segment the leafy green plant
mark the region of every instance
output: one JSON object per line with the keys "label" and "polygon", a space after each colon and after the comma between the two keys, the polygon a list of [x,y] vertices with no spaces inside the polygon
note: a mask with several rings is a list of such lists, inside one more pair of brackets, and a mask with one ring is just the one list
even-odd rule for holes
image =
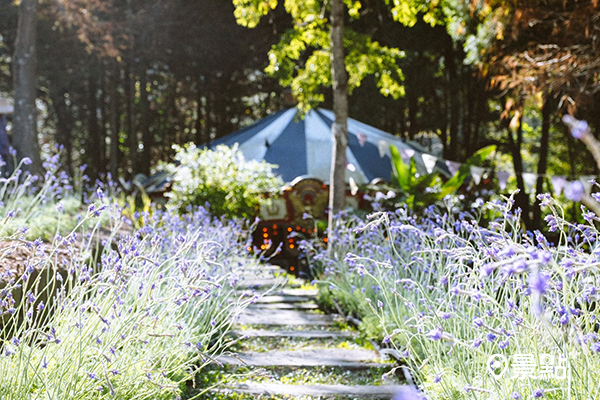
{"label": "leafy green plant", "polygon": [[223,145],[218,146],[215,150],[197,148],[194,144],[189,144],[183,147],[173,146],[176,151],[175,159],[179,166],[168,166],[175,174],[171,192],[167,194],[170,206],[182,212],[186,210],[191,206],[207,206],[211,214],[215,216],[224,216],[228,218],[246,218],[255,216],[264,193],[279,191],[283,184],[282,180],[273,173],[274,165],[263,162],[245,160],[242,153],[238,149],[236,145],[231,148]]}
{"label": "leafy green plant", "polygon": [[422,207],[435,202],[441,200],[448,195],[457,193],[460,188],[466,179],[471,173],[470,166],[475,165],[481,165],[496,149],[496,145],[490,145],[479,150],[463,163],[453,177],[442,184],[439,172],[418,176],[415,162],[413,158],[408,164],[404,162],[397,148],[392,145],[391,150],[392,161],[394,173],[394,177],[401,191],[401,198],[396,200],[402,200],[410,207]]}

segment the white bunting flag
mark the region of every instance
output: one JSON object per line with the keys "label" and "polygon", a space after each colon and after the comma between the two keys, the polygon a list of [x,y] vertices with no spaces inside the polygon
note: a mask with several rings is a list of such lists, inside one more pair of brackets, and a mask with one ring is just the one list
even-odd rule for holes
{"label": "white bunting flag", "polygon": [[428,154],[422,154],[422,158],[426,168],[427,172],[430,174],[432,173],[438,160],[438,158],[432,155]]}
{"label": "white bunting flag", "polygon": [[552,176],[551,178],[551,182],[554,189],[555,195],[559,196],[568,183],[565,177],[566,176]]}
{"label": "white bunting flag", "polygon": [[380,158],[386,157],[385,156],[390,154],[390,146],[388,142],[384,140],[379,140],[378,145],[378,147]]}
{"label": "white bunting flag", "polygon": [[479,185],[480,182],[483,175],[485,171],[485,169],[480,167],[474,166],[470,166],[470,171],[474,181],[475,185]]}
{"label": "white bunting flag", "polygon": [[349,183],[351,190],[351,195],[354,196],[357,194],[359,189],[358,186],[352,176],[349,179]]}
{"label": "white bunting flag", "polygon": [[415,155],[415,151],[413,149],[403,148],[404,149],[400,149],[401,156],[404,163],[408,164],[410,163],[410,159]]}
{"label": "white bunting flag", "polygon": [[500,188],[503,192],[505,190],[507,185],[508,179],[510,175],[509,172],[505,171],[500,171],[500,170],[496,172],[496,174]]}
{"label": "white bunting flag", "polygon": [[362,132],[358,132],[357,135],[358,140],[361,147],[364,147],[365,143],[366,143],[368,138],[367,135]]}
{"label": "white bunting flag", "polygon": [[522,175],[527,192],[530,192],[535,186],[537,178],[537,174],[533,173],[523,173]]}
{"label": "white bunting flag", "polygon": [[460,163],[452,161],[448,161],[448,160],[445,162],[451,175],[454,176],[458,171],[461,165]]}

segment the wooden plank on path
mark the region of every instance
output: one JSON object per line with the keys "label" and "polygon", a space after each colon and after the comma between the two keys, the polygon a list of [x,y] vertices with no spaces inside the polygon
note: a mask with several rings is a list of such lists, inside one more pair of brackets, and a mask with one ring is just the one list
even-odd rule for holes
{"label": "wooden plank on path", "polygon": [[316,297],[318,293],[318,289],[313,289],[293,288],[286,288],[274,294],[293,296],[295,296]]}
{"label": "wooden plank on path", "polygon": [[404,386],[396,385],[364,386],[334,385],[291,385],[271,383],[262,383],[246,382],[230,387],[234,392],[258,395],[284,395],[300,397],[301,396],[328,396],[351,397],[365,399],[390,399],[401,390]]}
{"label": "wooden plank on path", "polygon": [[261,303],[257,302],[257,303],[250,305],[249,308],[272,309],[282,309],[305,310],[314,310],[318,309],[318,305],[313,302],[305,302],[283,303]]}
{"label": "wooden plank on path", "polygon": [[257,290],[272,289],[276,290],[284,286],[288,282],[287,278],[277,277],[266,277],[262,278],[241,279],[238,284],[238,289],[253,289]]}
{"label": "wooden plank on path", "polygon": [[257,367],[295,367],[302,368],[326,366],[327,367],[342,367],[348,369],[365,369],[391,366],[391,364],[380,364],[377,352],[364,349],[347,349],[327,348],[325,349],[286,351],[254,352],[240,353],[234,356],[221,356],[217,358],[218,362],[228,365],[245,365]]}
{"label": "wooden plank on path", "polygon": [[283,331],[257,330],[238,330],[232,332],[232,335],[239,337],[246,337],[251,338],[259,337],[288,338],[320,339],[326,339],[330,338],[334,339],[338,338],[343,339],[351,339],[356,337],[358,333],[347,331],[338,331],[316,330]]}
{"label": "wooden plank on path", "polygon": [[333,325],[335,319],[333,315],[313,314],[302,311],[294,310],[260,309],[261,308],[248,308],[241,313],[237,321],[240,325],[272,325],[276,326],[287,325],[304,325],[327,326]]}
{"label": "wooden plank on path", "polygon": [[274,303],[300,303],[314,300],[316,298],[313,296],[303,296],[281,295],[267,295],[260,297],[256,300],[255,304]]}

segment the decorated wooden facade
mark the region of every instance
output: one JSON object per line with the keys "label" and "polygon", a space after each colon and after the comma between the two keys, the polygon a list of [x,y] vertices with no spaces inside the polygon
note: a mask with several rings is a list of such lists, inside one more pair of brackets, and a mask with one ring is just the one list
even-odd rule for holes
{"label": "decorated wooden facade", "polygon": [[[297,241],[308,238],[317,238],[326,244],[325,225],[327,219],[329,192],[329,187],[320,180],[315,178],[299,177],[283,190],[282,194],[271,198],[260,209],[260,221],[253,237],[254,248],[272,263],[282,266],[292,273],[299,275],[310,275],[307,266],[301,256]],[[364,208],[365,204],[362,193],[352,194],[348,192],[346,197],[347,205],[353,208]]]}

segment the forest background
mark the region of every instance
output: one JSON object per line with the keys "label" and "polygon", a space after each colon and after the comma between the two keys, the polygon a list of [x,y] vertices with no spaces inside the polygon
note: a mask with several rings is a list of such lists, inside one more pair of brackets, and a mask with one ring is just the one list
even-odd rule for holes
{"label": "forest background", "polygon": [[[0,0],[0,93],[11,98],[15,84],[16,43],[19,17],[28,10],[23,5],[34,4],[35,43],[37,130],[41,153],[50,153],[56,144],[63,146],[62,161],[71,176],[85,163],[92,179],[110,175],[130,179],[138,173],[149,174],[158,161],[171,161],[173,144],[192,142],[203,145],[284,107],[284,93],[291,88],[304,104],[331,107],[332,99],[328,66],[311,34],[329,31],[328,2],[296,2],[298,11],[322,10],[317,14],[307,14],[300,21],[273,0],[106,0],[23,0],[19,3]],[[577,176],[598,175],[596,163],[559,120],[566,112],[588,121],[593,133],[599,124],[600,14],[597,1],[529,1],[455,0],[439,1],[345,0],[345,43],[350,81],[349,116],[407,139],[442,143],[441,158],[461,162],[485,145],[497,144],[496,166],[514,171],[511,187],[522,189],[516,200],[532,230],[541,225],[541,214],[535,203],[535,194],[550,191],[551,175]],[[539,175],[535,189],[527,193],[521,173],[530,171]],[[257,10],[267,18],[257,19],[239,12]],[[312,24],[317,28],[308,31],[303,28]],[[237,24],[253,25],[252,30]]]}

